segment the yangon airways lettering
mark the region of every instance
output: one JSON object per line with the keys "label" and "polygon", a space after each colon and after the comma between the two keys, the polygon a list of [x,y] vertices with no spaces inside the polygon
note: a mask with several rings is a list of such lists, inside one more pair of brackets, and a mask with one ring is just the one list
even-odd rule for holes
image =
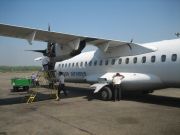
{"label": "yangon airways lettering", "polygon": [[64,72],[64,76],[67,77],[83,77],[87,76],[86,73],[87,72]]}

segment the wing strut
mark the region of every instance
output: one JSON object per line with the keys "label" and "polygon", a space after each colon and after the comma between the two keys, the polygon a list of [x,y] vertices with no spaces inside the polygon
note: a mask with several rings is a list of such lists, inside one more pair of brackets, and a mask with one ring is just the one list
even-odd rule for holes
{"label": "wing strut", "polygon": [[32,40],[33,42],[36,34],[36,31],[33,31],[32,33],[27,36],[27,40],[30,45],[32,45]]}

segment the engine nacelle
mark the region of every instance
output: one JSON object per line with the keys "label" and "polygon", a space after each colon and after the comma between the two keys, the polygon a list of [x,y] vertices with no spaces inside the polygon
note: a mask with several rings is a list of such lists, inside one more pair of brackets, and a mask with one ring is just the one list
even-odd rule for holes
{"label": "engine nacelle", "polygon": [[81,53],[81,51],[85,48],[86,44],[86,41],[82,40],[84,41],[80,41],[79,37],[78,39],[76,39],[66,44],[60,44],[56,43],[55,46],[55,54],[54,61],[56,62],[68,59],[73,57]]}

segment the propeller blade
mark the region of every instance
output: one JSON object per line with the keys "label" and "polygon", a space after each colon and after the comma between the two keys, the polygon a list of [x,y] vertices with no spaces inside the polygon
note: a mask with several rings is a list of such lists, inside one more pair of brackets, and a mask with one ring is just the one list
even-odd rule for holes
{"label": "propeller blade", "polygon": [[46,54],[46,49],[44,50],[24,50],[27,51],[38,52],[44,54]]}
{"label": "propeller blade", "polygon": [[40,61],[44,58],[42,57],[37,57],[39,58],[35,58],[34,61]]}

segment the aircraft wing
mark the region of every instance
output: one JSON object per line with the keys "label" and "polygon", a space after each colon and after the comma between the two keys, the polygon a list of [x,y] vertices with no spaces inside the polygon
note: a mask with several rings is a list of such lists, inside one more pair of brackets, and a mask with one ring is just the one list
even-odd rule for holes
{"label": "aircraft wing", "polygon": [[121,45],[126,43],[127,42],[122,42],[118,41],[110,40],[95,38],[83,36],[80,36],[68,34],[53,32],[46,31],[42,30],[33,28],[22,27],[20,26],[16,26],[4,24],[0,24],[0,36],[14,37],[15,38],[28,39],[28,41],[30,37],[33,37],[32,35],[34,35],[34,38],[33,40],[46,42],[50,41],[59,43],[64,44],[74,40],[78,38],[80,38],[82,40],[86,40],[86,42],[93,44],[98,46],[99,45],[109,41],[111,41],[112,44],[117,45]]}
{"label": "aircraft wing", "polygon": [[[75,50],[78,50],[79,45],[81,41],[85,41],[87,43],[92,44],[98,47],[105,52],[110,48],[115,47],[123,46],[126,45],[130,47],[128,48],[132,49],[133,46],[139,47],[139,45],[137,44],[132,43],[128,42],[120,41],[105,39],[97,38],[82,36],[68,34],[53,32],[43,30],[32,28],[23,27],[19,26],[15,26],[4,24],[0,24],[0,36],[4,36],[17,38],[26,39],[31,45],[33,40],[37,41],[48,42],[50,41],[51,42],[57,43],[61,45],[66,45],[77,44],[75,48]],[[153,49],[144,47],[140,47],[147,50],[144,52],[150,52],[154,51]]]}
{"label": "aircraft wing", "polygon": [[25,39],[33,41],[33,40],[38,41],[47,42],[49,41],[64,44],[75,39],[79,38],[79,36],[76,36],[68,34],[59,33],[55,32],[51,32],[38,29],[32,28],[23,27],[19,26],[15,26],[4,24],[0,24],[0,36],[4,36],[18,38]]}

